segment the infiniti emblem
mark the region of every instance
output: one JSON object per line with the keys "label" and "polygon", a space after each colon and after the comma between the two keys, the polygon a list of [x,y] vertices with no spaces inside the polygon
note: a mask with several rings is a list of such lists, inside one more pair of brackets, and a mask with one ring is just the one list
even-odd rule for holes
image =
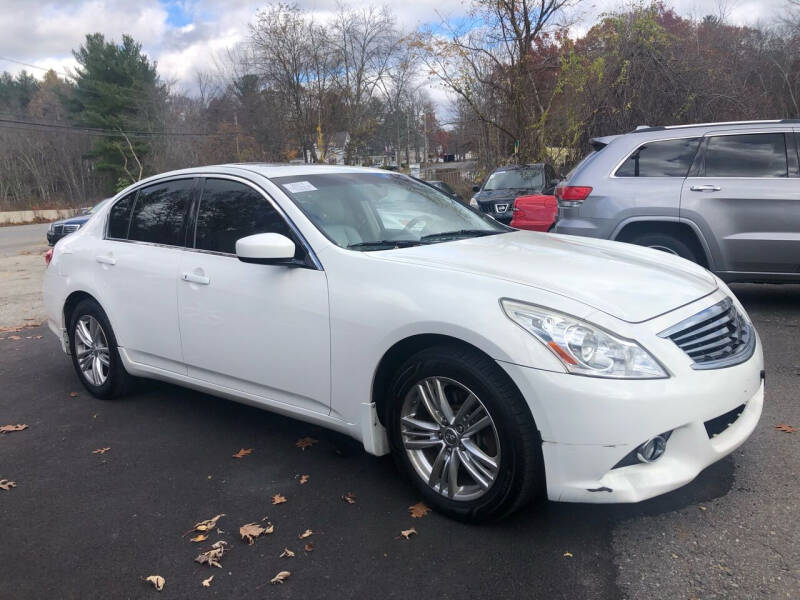
{"label": "infiniti emblem", "polygon": [[459,437],[456,431],[451,428],[447,428],[443,433],[443,438],[446,444],[450,446],[456,445],[458,443]]}

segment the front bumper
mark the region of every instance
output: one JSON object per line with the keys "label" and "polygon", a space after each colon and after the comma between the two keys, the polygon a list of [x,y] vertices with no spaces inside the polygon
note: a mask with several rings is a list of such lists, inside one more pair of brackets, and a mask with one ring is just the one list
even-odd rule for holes
{"label": "front bumper", "polygon": [[[542,446],[549,499],[557,501],[605,503],[620,502],[637,502],[678,488],[693,480],[702,470],[732,452],[748,438],[755,428],[762,412],[764,393],[762,348],[758,339],[755,351],[750,359],[732,367],[703,371],[692,370],[688,359],[673,345],[664,344],[672,377],[658,380],[619,380],[585,377],[530,368],[503,362],[498,362],[515,382],[530,406],[543,440]],[[671,431],[664,454],[653,462],[614,467],[646,440]],[[714,437],[706,431],[706,423],[740,407],[745,407],[733,423]]]}

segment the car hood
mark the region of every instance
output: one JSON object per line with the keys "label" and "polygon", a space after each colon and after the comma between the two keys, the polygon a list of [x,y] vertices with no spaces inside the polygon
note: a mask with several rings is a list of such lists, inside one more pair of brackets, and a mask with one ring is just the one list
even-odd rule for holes
{"label": "car hood", "polygon": [[658,251],[622,243],[524,231],[509,233],[373,253],[386,259],[457,270],[518,283],[564,296],[628,322],[643,322],[708,295],[717,289],[716,280],[705,269],[680,258]]}
{"label": "car hood", "polygon": [[497,190],[482,190],[475,195],[476,200],[483,201],[511,200],[521,195],[527,195],[537,193],[535,190],[511,189],[499,189]]}
{"label": "car hood", "polygon": [[74,217],[57,221],[53,224],[59,224],[63,225],[70,224],[84,224],[89,219],[91,215],[83,215],[78,217]]}

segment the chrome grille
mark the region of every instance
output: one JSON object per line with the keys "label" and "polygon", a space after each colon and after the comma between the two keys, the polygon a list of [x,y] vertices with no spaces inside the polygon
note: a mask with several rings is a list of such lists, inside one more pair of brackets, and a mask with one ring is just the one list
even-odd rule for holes
{"label": "chrome grille", "polygon": [[63,225],[58,224],[53,226],[53,233],[58,234],[62,234],[63,232]]}
{"label": "chrome grille", "polygon": [[68,224],[63,226],[63,230],[64,234],[67,234],[72,233],[76,231],[80,228],[80,225],[74,224]]}
{"label": "chrome grille", "polygon": [[735,365],[745,361],[752,355],[755,345],[755,335],[752,327],[736,308],[731,299],[727,298],[722,301],[684,320],[659,334],[663,338],[669,338],[693,360],[693,369],[712,369]]}

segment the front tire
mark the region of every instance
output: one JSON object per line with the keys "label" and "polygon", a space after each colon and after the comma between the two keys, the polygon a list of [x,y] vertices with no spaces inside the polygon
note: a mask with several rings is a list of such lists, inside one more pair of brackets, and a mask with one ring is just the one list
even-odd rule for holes
{"label": "front tire", "polygon": [[125,370],[119,355],[116,339],[105,312],[94,300],[86,300],[80,301],[69,317],[69,339],[72,361],[77,375],[83,385],[93,396],[103,399],[109,399],[121,396],[128,392],[132,383],[132,378]]}
{"label": "front tire", "polygon": [[399,370],[390,387],[391,403],[387,413],[390,439],[394,456],[399,467],[411,480],[420,492],[425,502],[439,511],[460,520],[478,522],[502,517],[530,502],[542,488],[544,479],[541,440],[528,406],[509,377],[494,361],[477,351],[458,345],[443,345],[421,351],[408,360]]}

